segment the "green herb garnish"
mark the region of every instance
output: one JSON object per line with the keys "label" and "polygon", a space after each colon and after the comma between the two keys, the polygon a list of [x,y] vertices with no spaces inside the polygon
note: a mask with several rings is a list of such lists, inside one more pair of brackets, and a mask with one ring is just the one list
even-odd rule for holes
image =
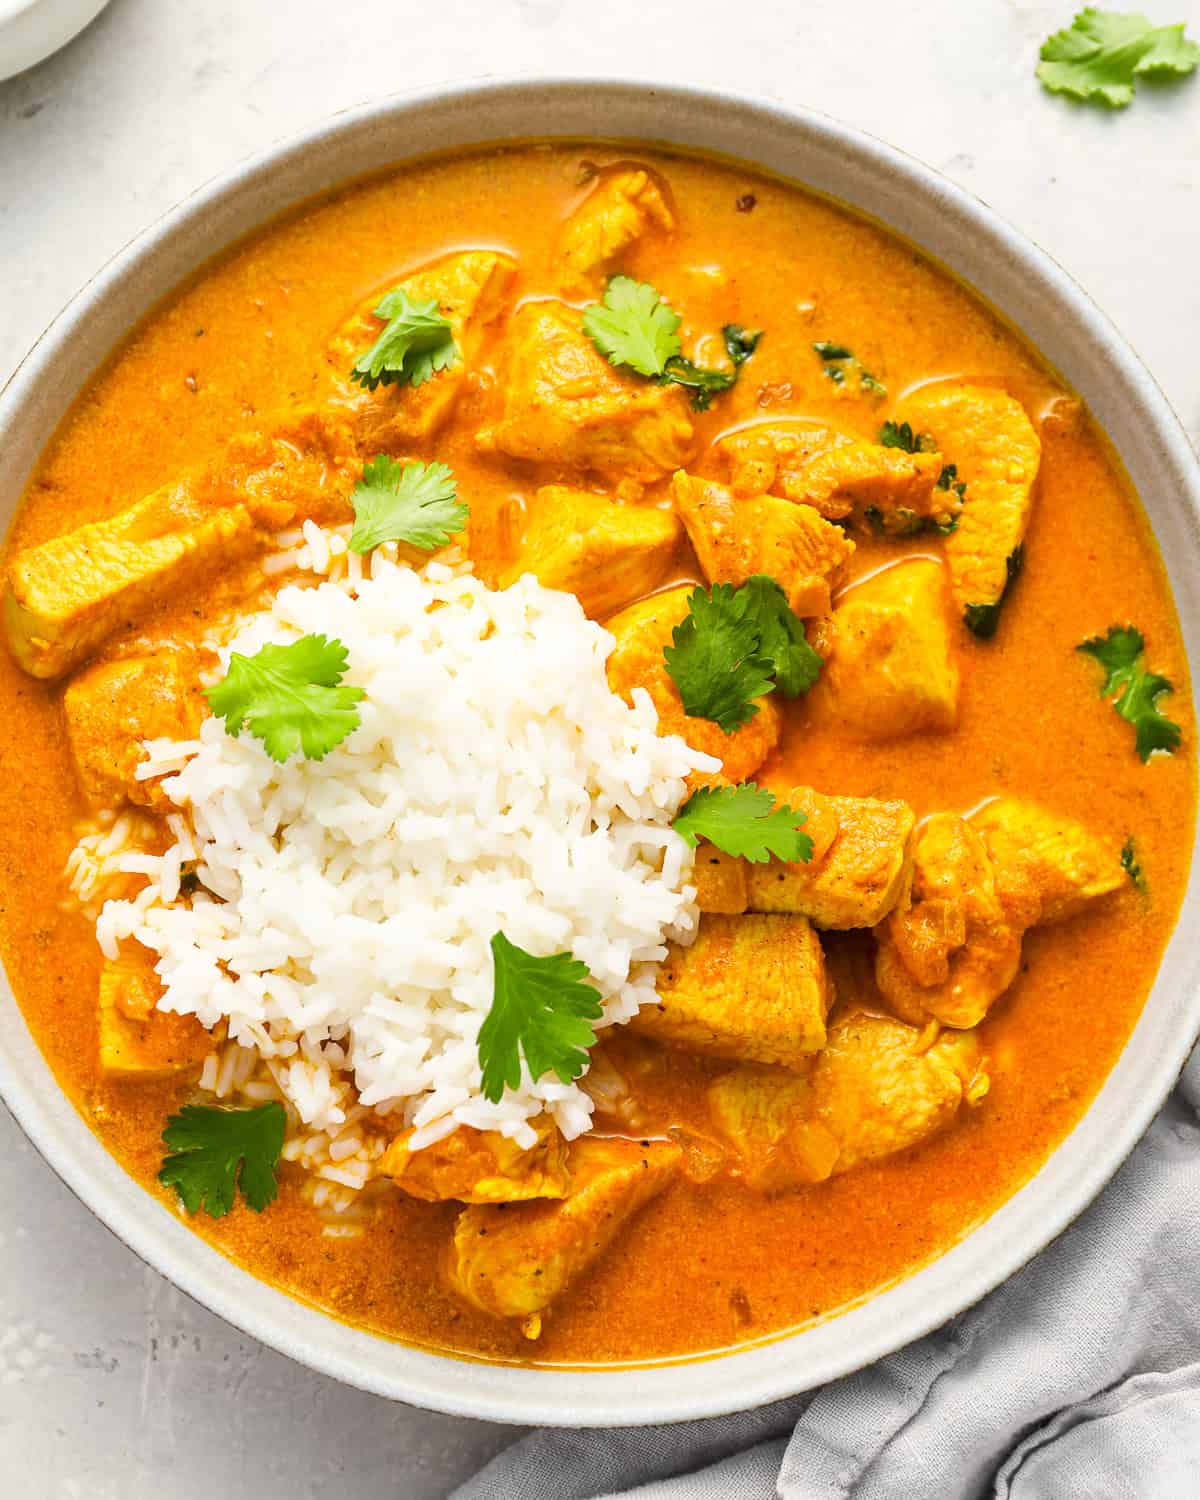
{"label": "green herb garnish", "polygon": [[847,346],[826,341],[816,341],[811,346],[823,363],[823,373],[837,386],[845,386],[848,372],[856,375],[859,390],[880,397],[886,396],[886,385],[867,370]]}
{"label": "green herb garnish", "polygon": [[581,325],[595,346],[614,366],[626,368],[662,384],[677,384],[689,390],[693,409],[707,410],[714,395],[735,385],[740,365],[750,357],[762,334],[726,324],[724,340],[734,368],[729,372],[700,366],[684,356],[678,333],[680,317],[652,286],[624,276],[612,277],[601,301],[585,308]]}
{"label": "green herb garnish", "polygon": [[776,687],[785,697],[792,699],[809,690],[815,683],[823,666],[822,659],[807,641],[803,623],[792,611],[782,588],[774,578],[761,574],[751,576],[739,592],[749,595],[745,616],[757,625],[759,636],[758,653],[771,662]]}
{"label": "green herb garnish", "polygon": [[287,645],[266,644],[252,658],[233,652],[226,677],[205,692],[214,714],[224,719],[227,732],[236,738],[246,726],[275,761],[284,762],[299,749],[307,759],[321,759],[359,726],[360,716],[354,705],[365,695],[361,688],[341,684],[347,662],[347,648],[339,641],[314,633]]}
{"label": "green herb garnish", "polygon": [[723,340],[727,355],[734,366],[739,366],[752,356],[763,336],[763,330],[751,330],[739,325],[730,323],[723,326],[722,330]]}
{"label": "green herb garnish", "polygon": [[1126,107],[1133,99],[1137,79],[1142,77],[1162,80],[1179,79],[1192,73],[1200,62],[1200,46],[1184,37],[1184,25],[1157,27],[1140,14],[1119,14],[1087,7],[1075,16],[1071,26],[1052,35],[1041,48],[1036,74],[1047,90],[1116,109]]}
{"label": "green herb garnish", "polygon": [[936,451],[938,446],[932,434],[925,432],[915,433],[908,422],[897,423],[889,420],[884,422],[880,431],[879,441],[881,446],[898,449],[911,454]]}
{"label": "green herb garnish", "polygon": [[778,583],[765,575],[755,575],[739,588],[727,583],[714,584],[710,591],[698,586],[688,599],[688,616],[673,628],[673,644],[664,648],[665,667],[678,689],[686,715],[715,722],[728,734],[753,718],[759,709],[755,700],[777,689],[787,697],[795,697],[812,686],[821,670],[821,659],[806,640],[803,624],[792,612]]}
{"label": "green herb garnish", "polygon": [[1144,637],[1133,626],[1111,626],[1104,637],[1092,637],[1075,649],[1096,659],[1104,669],[1105,677],[1099,693],[1102,698],[1110,698],[1115,711],[1135,728],[1135,749],[1142,761],[1147,762],[1155,751],[1174,753],[1181,741],[1181,727],[1157,711],[1157,701],[1162,695],[1173,692],[1173,684],[1164,676],[1148,671],[1143,663]]}
{"label": "green herb garnish", "polygon": [[370,349],[357,360],[349,377],[373,392],[379,384],[409,384],[416,387],[457,362],[459,355],[449,321],[439,312],[436,300],[414,302],[403,287],[397,287],[385,295],[374,311],[375,316],[387,322]]}
{"label": "green herb garnish", "polygon": [[922,516],[908,507],[898,507],[887,514],[874,505],[864,509],[863,517],[873,531],[880,535],[892,538],[910,538],[927,532],[943,536],[949,535],[958,528],[958,514],[941,517],[933,515]]}
{"label": "green herb garnish", "polygon": [[995,635],[999,622],[1002,607],[1014,583],[1021,573],[1024,565],[1024,544],[1019,544],[1006,560],[1006,579],[999,598],[994,602],[986,604],[968,604],[964,610],[964,623],[978,639],[991,639]]}
{"label": "green herb garnish", "polygon": [[962,502],[965,498],[967,488],[966,483],[958,480],[956,464],[948,464],[943,467],[934,487],[942,491],[954,493]]}
{"label": "green herb garnish", "polygon": [[800,831],[807,815],[784,805],[778,806],[771,792],[750,782],[736,787],[728,786],[701,789],[693,793],[676,816],[672,826],[693,848],[702,837],[722,852],[754,862],[763,863],[773,856],[788,862],[809,862],[814,850],[811,837]]}
{"label": "green herb garnish", "polygon": [[381,454],[364,467],[362,480],[350,496],[356,519],[349,545],[351,552],[365,553],[385,542],[402,542],[429,552],[443,546],[467,524],[468,508],[458,501],[455,476],[446,464],[415,462],[405,464]]}
{"label": "green herb garnish", "polygon": [[754,700],[773,690],[774,663],[760,651],[760,633],[757,621],[749,615],[750,595],[730,584],[717,583],[710,592],[699,586],[688,599],[688,616],[673,628],[673,645],[664,648],[665,668],[678,688],[686,715],[713,721],[729,734],[756,716],[759,707]]}
{"label": "green herb garnish", "polygon": [[252,1209],[260,1213],[277,1195],[276,1169],[284,1139],[286,1116],[283,1104],[274,1101],[252,1109],[229,1109],[189,1105],[169,1118],[161,1139],[170,1150],[158,1175],[159,1182],[174,1187],[188,1213],[202,1209],[213,1217],[222,1217],[232,1208],[237,1188]]}
{"label": "green herb garnish", "polygon": [[737,382],[737,371],[724,371],[698,366],[682,356],[675,356],[668,360],[663,377],[664,383],[674,383],[689,389],[692,408],[696,410],[707,410],[711,403],[712,395],[724,392]]}
{"label": "green herb garnish", "polygon": [[1147,893],[1148,886],[1143,869],[1137,857],[1134,839],[1131,835],[1126,840],[1122,848],[1120,856],[1121,865],[1134,887],[1143,895]]}
{"label": "green herb garnish", "polygon": [[587,967],[567,952],[538,958],[509,941],[501,931],[490,939],[494,966],[494,988],[492,1005],[478,1032],[477,1049],[482,1072],[482,1093],[491,1102],[499,1102],[506,1086],[515,1089],[521,1084],[521,1057],[534,1081],[552,1070],[562,1083],[570,1083],[585,1070],[588,1049],[595,1043],[594,1022],[603,1016],[599,993],[590,981]]}
{"label": "green herb garnish", "polygon": [[589,305],[583,312],[582,324],[584,331],[603,355],[615,366],[625,367],[648,378],[659,378],[664,374],[668,361],[682,354],[677,331],[681,318],[650,284],[637,282],[627,276],[614,276],[609,280],[601,302]]}

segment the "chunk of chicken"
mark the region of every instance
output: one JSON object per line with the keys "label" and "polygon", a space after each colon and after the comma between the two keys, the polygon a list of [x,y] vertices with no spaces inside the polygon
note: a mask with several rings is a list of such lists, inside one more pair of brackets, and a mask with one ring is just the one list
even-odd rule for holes
{"label": "chunk of chicken", "polygon": [[153,956],[138,944],[129,944],[117,959],[104,961],[99,984],[98,1023],[100,1069],[113,1076],[152,1078],[171,1075],[199,1065],[212,1048],[213,1038],[195,1017],[161,1011],[155,1008],[162,988],[153,968]]}
{"label": "chunk of chicken", "polygon": [[903,417],[916,429],[930,432],[946,460],[956,466],[958,480],[966,485],[965,501],[957,528],[944,540],[954,599],[978,635],[994,634],[997,607],[1016,569],[1031,510],[1033,490],[1039,469],[1041,444],[1022,405],[1004,391],[988,387],[937,384],[920,389],[904,403]]}
{"label": "chunk of chicken", "polygon": [[219,464],[188,481],[194,494],[206,504],[219,506],[243,503],[260,525],[274,530],[309,518],[321,525],[341,525],[354,519],[349,495],[362,470],[351,420],[338,409],[301,408],[266,433],[248,433],[233,440]]}
{"label": "chunk of chicken", "polygon": [[916,817],[911,807],[902,801],[824,795],[806,787],[796,787],[786,796],[787,805],[807,813],[804,829],[814,840],[813,858],[807,862],[787,863],[774,859],[764,864],[745,865],[747,907],[752,911],[801,913],[821,929],[843,929],[876,926],[898,901],[909,870],[909,844]]}
{"label": "chunk of chicken", "polygon": [[88,656],[116,628],[134,622],[208,575],[215,575],[268,543],[244,504],[211,511],[177,485],[160,490],[107,520],[90,523],[46,543],[19,551],[9,564],[4,600],[5,623],[12,652],[21,666],[35,677],[49,678],[62,675]]}
{"label": "chunk of chicken", "polygon": [[858,1012],[837,1020],[830,1028],[828,1044],[813,1064],[811,1079],[814,1114],[839,1144],[835,1174],[908,1148],[948,1127],[964,1103],[976,1103],[988,1090],[988,1079],[977,1037],[970,1033],[944,1034],[930,1044],[929,1034],[889,1018]]}
{"label": "chunk of chicken", "polygon": [[944,463],[939,453],[910,452],[865,441],[815,424],[784,421],[760,423],[736,431],[720,441],[719,450],[729,463],[730,486],[737,496],[750,497],[770,492],[811,507],[828,520],[843,519],[857,510],[871,508],[888,517],[901,515],[915,519],[945,515],[953,509],[954,496],[936,487]]}
{"label": "chunk of chicken", "polygon": [[603,496],[563,486],[546,486],[535,495],[518,557],[501,577],[501,586],[507,586],[525,573],[533,573],[544,586],[575,593],[589,616],[604,618],[640,596],[648,594],[666,579],[683,532],[674,513],[645,506],[615,504]]}
{"label": "chunk of chicken", "polygon": [[702,913],[718,915],[740,915],[748,910],[748,863],[742,858],[728,854],[702,839],[696,850],[691,882],[697,890],[697,906]]}
{"label": "chunk of chicken", "polygon": [[879,930],[876,975],[881,991],[901,1016],[918,1023],[932,1016],[946,1025],[969,1027],[978,1023],[1014,980],[1019,968],[1022,936],[1028,928],[1074,915],[1088,903],[1122,886],[1124,877],[1117,849],[1073,821],[1012,797],[988,803],[967,821],[950,814],[934,815],[919,827],[915,840],[911,887]]}
{"label": "chunk of chicken", "polygon": [[833,611],[828,632],[829,648],[824,670],[808,701],[813,713],[828,715],[851,733],[864,739],[881,740],[921,732],[949,730],[956,722],[959,676],[951,641],[943,565],[932,558],[916,557],[894,564],[856,584],[843,595]]}
{"label": "chunk of chicken", "polygon": [[1027,927],[1060,921],[1074,915],[1095,899],[1122,887],[1126,879],[1118,849],[1109,841],[1098,837],[1076,822],[1017,798],[1001,797],[987,803],[969,819],[972,828],[981,837],[994,865],[997,894],[1010,919]]}
{"label": "chunk of chicken", "polygon": [[203,699],[197,682],[195,654],[167,647],[152,655],[127,657],[94,665],[72,679],[62,699],[67,731],[82,791],[91,802],[113,809],[125,800],[162,810],[170,805],[161,789],[160,778],[137,780],[136,768],[144,759],[143,740],[159,738],[186,740],[196,736],[204,713]]}
{"label": "chunk of chicken", "polygon": [[449,323],[458,351],[457,361],[417,386],[383,382],[370,392],[352,383],[349,377],[356,361],[372,347],[386,323],[373,312],[381,296],[375,292],[336,332],[328,345],[327,358],[337,373],[340,394],[349,402],[358,445],[366,457],[379,452],[401,454],[406,444],[431,437],[444,425],[461,397],[477,361],[488,326],[503,313],[516,271],[515,261],[507,255],[491,250],[471,250],[451,255],[405,278],[398,284],[414,302],[434,301]]}
{"label": "chunk of chicken", "polygon": [[877,932],[876,980],[883,995],[900,1016],[918,1025],[932,1017],[946,1025],[962,1028],[974,1027],[1014,980],[1019,968],[1023,925],[1014,922],[999,899],[993,863],[979,833],[967,822],[951,813],[940,813],[927,818],[915,832],[910,885]]}
{"label": "chunk of chicken", "polygon": [[795,1066],[825,1043],[825,1018],[833,996],[819,939],[806,918],[789,915],[704,916],[695,941],[689,948],[671,947],[658,975],[657,1004],[644,1006],[630,1023],[631,1030],[668,1043],[720,1057]]}
{"label": "chunk of chicken", "polygon": [[963,1105],[977,1102],[988,1090],[988,1079],[977,1039],[972,1033],[950,1033],[933,1039],[929,1032],[880,1016],[857,1011],[833,1022],[825,1049],[800,1072],[744,1065],[710,1085],[708,1097],[715,1127],[736,1152],[737,1172],[751,1186],[766,1192],[784,1192],[849,1170],[865,1161],[879,1159],[912,1146],[949,1126]]}
{"label": "chunk of chicken", "polygon": [[526,1332],[536,1338],[541,1314],[573,1280],[599,1258],[625,1223],[642,1207],[665,1188],[678,1167],[681,1151],[673,1144],[655,1141],[640,1145],[630,1140],[589,1136],[572,1143],[569,1160],[572,1189],[564,1200],[469,1207],[458,1218],[448,1260],[448,1277],[453,1288],[471,1304],[492,1316],[527,1319]]}
{"label": "chunk of chicken", "polygon": [[824,520],[813,508],[768,495],[738,500],[729,488],[679,471],[672,480],[671,495],[708,581],[742,584],[754,574],[768,574],[780,583],[795,614],[808,617],[829,612],[832,592],[855,545],[839,528]]}
{"label": "chunk of chicken", "polygon": [[810,1071],[794,1071],[745,1064],[720,1078],[707,1091],[715,1129],[735,1149],[738,1175],[751,1187],[761,1192],[780,1192],[829,1178],[840,1154],[837,1140],[816,1115]]}
{"label": "chunk of chicken", "polygon": [[558,273],[561,289],[568,297],[580,297],[598,291],[606,273],[623,253],[653,230],[670,234],[676,223],[660,183],[647,168],[630,164],[605,173],[598,178],[590,193],[565,221],[559,242]]}
{"label": "chunk of chicken", "polygon": [[610,688],[629,700],[634,688],[645,688],[657,711],[659,734],[678,734],[692,747],[721,759],[724,771],[716,776],[695,774],[689,781],[692,786],[725,782],[737,784],[749,779],[778,743],[781,731],[781,713],[771,697],[756,700],[758,710],[752,719],[728,735],[715,722],[686,715],[678,691],[665,668],[663,648],[671,643],[674,628],[686,617],[690,585],[667,590],[634,604],[606,623],[617,643],[606,664]]}
{"label": "chunk of chicken", "polygon": [[413,1130],[406,1130],[392,1140],[379,1163],[379,1170],[410,1196],[426,1201],[456,1200],[474,1204],[501,1203],[565,1196],[570,1186],[566,1143],[551,1119],[543,1116],[536,1121],[537,1142],[525,1149],[497,1131],[483,1131],[464,1125],[439,1141],[414,1151],[409,1148]]}
{"label": "chunk of chicken", "polygon": [[479,447],[550,466],[567,474],[593,471],[614,480],[650,482],[673,470],[685,460],[694,434],[685,399],[678,386],[665,386],[615,369],[582,331],[579,312],[555,302],[539,302],[523,305],[510,322],[502,417],[478,435]]}

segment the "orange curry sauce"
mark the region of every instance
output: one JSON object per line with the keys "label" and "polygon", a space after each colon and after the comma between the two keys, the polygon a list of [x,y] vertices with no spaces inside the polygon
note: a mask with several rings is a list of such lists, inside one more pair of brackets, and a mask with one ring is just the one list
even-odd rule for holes
{"label": "orange curry sauce", "polygon": [[[581,1363],[653,1359],[730,1346],[817,1319],[905,1275],[953,1243],[1026,1180],[1075,1123],[1118,1056],[1148,992],[1182,898],[1194,811],[1193,737],[1187,666],[1161,560],[1140,507],[1101,435],[1032,351],[960,285],[910,246],[829,203],[731,165],[649,150],[637,153],[670,183],[679,230],[636,247],[623,266],[685,312],[684,338],[732,321],[767,332],[736,388],[697,417],[696,472],[722,477],[707,445],[734,425],[770,415],[804,415],[873,438],[893,402],[915,384],[952,374],[1005,385],[1038,423],[1044,455],[1023,573],[990,644],[957,632],[962,687],[957,730],[881,744],[854,743],[794,706],[782,750],[757,777],[779,791],[801,781],[829,792],[906,798],[918,813],[968,809],[998,792],[1030,796],[1117,840],[1134,834],[1149,894],[1127,887],[1071,922],[1027,935],[1021,977],[980,1028],[993,1079],[990,1094],[945,1135],[909,1152],[791,1194],[768,1199],[723,1176],[700,1185],[678,1177],[553,1308],[537,1345],[446,1291],[437,1268],[457,1210],[384,1191],[362,1236],[330,1239],[285,1166],[279,1200],[259,1216],[241,1204],[224,1220],[195,1219],[196,1230],[246,1267],[343,1319],[413,1343],[485,1358]],[[554,227],[581,196],[589,167],[629,154],[554,143],[439,159],[351,186],[278,222],[206,269],[146,320],[89,385],[42,458],[7,543],[24,547],[126,506],[187,468],[219,459],[226,442],[295,402],[322,398],[325,340],[360,300],[449,249],[500,246],[519,260],[517,299],[553,294]],[[95,1038],[99,955],[89,922],[64,908],[63,867],[83,812],[59,714],[62,685],[30,680],[0,651],[0,942],[13,987],[38,1041],[79,1110],[133,1175],[175,1212],[174,1200],[156,1185],[164,1120],[188,1085],[108,1082],[97,1073]],[[1145,632],[1150,664],[1177,685],[1166,711],[1186,727],[1182,752],[1140,764],[1131,731],[1097,695],[1098,666],[1074,650],[1082,639],[1127,620]],[[472,510],[472,544],[485,577],[506,557],[515,509],[538,480],[531,468],[474,450],[493,372],[484,375],[428,453],[452,465]],[[635,1089],[667,1121],[702,1122],[710,1064],[624,1037],[614,1045]],[[810,347],[819,338],[847,344],[889,388],[886,402],[834,386]],[[830,942],[831,967],[843,990],[870,986],[867,936]],[[857,534],[856,576],[898,556],[900,544]],[[173,631],[193,629],[192,607],[179,607]]]}

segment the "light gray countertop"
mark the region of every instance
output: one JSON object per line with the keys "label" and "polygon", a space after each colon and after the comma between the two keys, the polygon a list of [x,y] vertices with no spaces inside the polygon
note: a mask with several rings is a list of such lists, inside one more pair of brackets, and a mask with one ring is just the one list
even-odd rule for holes
{"label": "light gray countertop", "polygon": [[[1200,317],[1200,80],[1173,90],[1145,88],[1132,109],[1114,116],[1046,97],[1031,75],[1041,39],[1071,19],[1073,0],[917,0],[905,7],[888,0],[750,0],[741,6],[709,0],[446,0],[434,7],[407,0],[115,0],[98,22],[58,57],[0,87],[0,382],[76,287],[151,220],[236,160],[345,106],[408,87],[492,75],[602,73],[721,85],[826,111],[907,149],[974,192],[1054,255],[1109,313],[1162,383],[1195,440],[1200,438],[1200,384],[1194,347]],[[441,1495],[508,1440],[512,1430],[422,1413],[344,1388],[256,1345],[176,1292],[109,1235],[53,1176],[0,1107],[0,1490],[7,1500],[307,1500],[412,1500]],[[1200,26],[1200,0],[1153,0],[1155,20]]]}

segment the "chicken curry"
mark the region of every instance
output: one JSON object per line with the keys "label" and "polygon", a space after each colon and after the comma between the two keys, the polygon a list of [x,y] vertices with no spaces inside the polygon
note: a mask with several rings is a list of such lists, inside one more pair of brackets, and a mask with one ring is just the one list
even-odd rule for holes
{"label": "chicken curry", "polygon": [[[551,142],[453,155],[352,185],[267,228],[208,267],[148,317],[89,384],[37,466],[6,543],[0,797],[0,937],[9,978],[35,1036],[82,1115],[145,1188],[241,1265],[345,1320],[413,1344],[491,1360],[579,1364],[663,1359],[744,1344],[828,1316],[911,1272],[958,1240],[1026,1181],[1084,1112],[1133,1028],[1176,918],[1191,852],[1194,736],[1188,670],[1164,570],[1139,502],[1085,408],[997,316],[911,246],[831,203],[736,165],[661,151]],[[610,631],[607,684],[701,754],[673,826],[693,851],[694,941],[669,944],[652,997],[626,1024],[599,1027],[576,1071],[592,1124],[569,1140],[548,1112],[514,1133],[462,1124],[430,1141],[402,1111],[375,1117],[358,1179],[340,1167],[336,1134],[309,1148],[297,1110],[216,1024],[159,1006],[167,968],[140,942],[96,943],[104,902],[131,902],[183,817],[153,747],[197,743],[228,703],[213,685],[219,625],[292,582],[301,549],[357,567],[376,527],[415,568],[448,547],[493,590],[532,576]],[[218,1110],[220,1127],[253,1114],[238,1191],[189,1186],[187,1157]],[[177,903],[224,900],[195,861],[176,868]],[[430,536],[380,522],[407,493]]]}

